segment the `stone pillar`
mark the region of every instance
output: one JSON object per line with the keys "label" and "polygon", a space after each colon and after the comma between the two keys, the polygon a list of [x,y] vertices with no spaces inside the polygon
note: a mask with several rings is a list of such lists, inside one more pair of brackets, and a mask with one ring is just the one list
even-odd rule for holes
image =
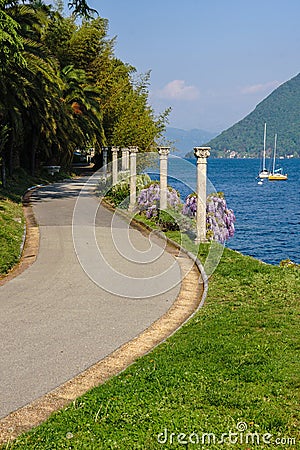
{"label": "stone pillar", "polygon": [[168,161],[168,155],[170,151],[170,147],[158,147],[158,152],[160,156],[160,210],[166,210],[167,208],[167,183]]}
{"label": "stone pillar", "polygon": [[194,154],[197,159],[197,203],[196,226],[196,236],[195,243],[206,242],[206,198],[207,196],[206,191],[207,169],[207,159],[210,155],[210,147],[194,147]]}
{"label": "stone pillar", "polygon": [[118,178],[118,152],[119,148],[117,147],[112,147],[111,152],[112,150],[112,185],[113,185],[117,184]]}
{"label": "stone pillar", "polygon": [[134,210],[136,202],[136,155],[138,151],[138,147],[129,147],[130,155],[130,196],[129,211],[131,212]]}
{"label": "stone pillar", "polygon": [[126,171],[129,170],[129,149],[127,148],[123,148],[121,149],[122,153],[122,171]]}
{"label": "stone pillar", "polygon": [[105,176],[107,173],[107,169],[108,153],[108,147],[103,147],[102,150],[102,162],[103,172]]}

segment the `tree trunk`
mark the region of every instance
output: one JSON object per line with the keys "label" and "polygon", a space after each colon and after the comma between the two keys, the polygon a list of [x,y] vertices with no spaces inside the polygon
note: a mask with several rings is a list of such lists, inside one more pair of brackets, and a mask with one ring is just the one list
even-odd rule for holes
{"label": "tree trunk", "polygon": [[3,187],[5,190],[6,186],[6,169],[5,158],[3,154],[2,156],[1,173],[2,188]]}
{"label": "tree trunk", "polygon": [[8,173],[11,178],[13,171],[13,155],[14,139],[11,139],[9,146],[8,163]]}
{"label": "tree trunk", "polygon": [[20,168],[20,148],[18,147],[14,147],[12,157],[12,164],[13,170]]}
{"label": "tree trunk", "polygon": [[31,175],[33,176],[35,175],[36,157],[36,153],[38,146],[39,142],[39,138],[37,134],[36,133],[33,137],[32,142],[31,156],[30,167]]}

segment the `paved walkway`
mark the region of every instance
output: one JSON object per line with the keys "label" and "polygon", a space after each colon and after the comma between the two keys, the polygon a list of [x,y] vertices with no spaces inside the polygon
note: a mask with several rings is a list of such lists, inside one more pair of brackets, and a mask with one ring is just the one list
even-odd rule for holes
{"label": "paved walkway", "polygon": [[[42,188],[33,194],[33,207],[40,229],[40,249],[37,260],[30,268],[0,288],[0,349],[1,359],[0,418],[48,392],[101,359],[140,333],[167,311],[178,294],[180,287],[180,269],[173,256],[161,249],[159,240],[152,245],[152,261],[145,264],[133,259],[135,246],[139,259],[149,251],[149,240],[136,230],[129,229],[126,222],[101,206],[96,215],[95,232],[98,245],[104,257],[102,264],[95,269],[100,273],[106,271],[108,266],[119,273],[126,275],[126,283],[132,276],[147,280],[171,269],[171,288],[148,298],[141,283],[140,290],[133,296],[122,296],[122,288],[118,286],[115,294],[113,283],[103,288],[97,284],[97,280],[92,280],[82,267],[75,253],[72,235],[72,218],[76,201],[84,180],[74,181]],[[116,248],[112,238],[112,229],[117,230],[117,238],[128,244],[133,252],[130,258]],[[98,205],[99,200],[91,194],[87,201]],[[158,258],[153,258],[153,248]]]}
{"label": "paved walkway", "polygon": [[[171,333],[193,313],[200,301],[199,273],[189,258],[179,252],[166,247],[166,243],[156,236],[149,237],[128,226],[127,221],[100,205],[94,194],[94,181],[86,185],[86,177],[72,181],[41,188],[32,194],[33,211],[39,225],[40,235],[40,246],[37,261],[21,274],[0,287],[0,350],[1,354],[0,371],[0,442],[44,420],[54,408],[61,407],[68,401],[120,370]],[[145,339],[132,339],[141,334]],[[79,375],[84,371],[87,376]]]}

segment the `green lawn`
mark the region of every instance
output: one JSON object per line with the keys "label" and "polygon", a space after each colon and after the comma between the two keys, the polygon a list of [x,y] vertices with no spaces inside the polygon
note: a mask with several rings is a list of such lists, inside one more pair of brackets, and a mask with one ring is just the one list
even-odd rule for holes
{"label": "green lawn", "polygon": [[[149,354],[140,359],[125,371],[77,400],[64,410],[53,414],[48,421],[5,447],[9,449],[121,449],[197,448],[214,449],[235,448],[239,449],[266,448],[300,448],[299,434],[300,366],[299,300],[300,282],[300,270],[295,267],[273,267],[225,248],[221,262],[210,279],[208,295],[204,307],[179,331]],[[221,440],[231,441],[231,445],[223,444]]]}
{"label": "green lawn", "polygon": [[18,262],[20,255],[20,249],[24,232],[24,219],[22,207],[20,203],[16,203],[10,200],[6,197],[0,195],[0,271],[0,275],[4,274]]}

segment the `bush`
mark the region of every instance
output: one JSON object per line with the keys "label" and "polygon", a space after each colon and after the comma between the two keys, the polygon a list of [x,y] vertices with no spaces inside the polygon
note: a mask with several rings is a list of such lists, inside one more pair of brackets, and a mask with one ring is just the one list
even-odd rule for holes
{"label": "bush", "polygon": [[156,222],[157,222],[162,230],[163,231],[179,231],[180,229],[177,219],[172,212],[173,211],[167,211],[160,210],[159,213],[158,217]]}
{"label": "bush", "polygon": [[[103,195],[111,201],[114,205],[125,209],[128,208],[129,203],[130,189],[130,177],[128,172],[119,172],[118,177],[118,183],[112,186],[112,180],[111,176],[107,177],[108,178],[103,177],[100,179],[98,187],[98,192]],[[136,178],[136,187],[138,192],[146,186],[151,180],[148,174],[139,174]]]}
{"label": "bush", "polygon": [[108,198],[114,205],[115,206],[119,206],[123,208],[128,208],[129,202],[130,189],[129,185],[126,181],[122,181],[115,185],[110,188],[106,194],[106,198]]}
{"label": "bush", "polygon": [[[217,193],[211,194],[207,197],[206,220],[206,225],[207,231],[206,236],[208,240],[214,240],[223,243],[231,237],[233,237],[235,229],[234,224],[236,219],[232,210],[227,208],[225,197],[221,191]],[[193,193],[188,196],[183,207],[183,214],[191,218],[196,217],[197,209],[197,194]]]}
{"label": "bush", "polygon": [[[157,217],[159,212],[160,202],[160,186],[158,182],[153,182],[149,185],[141,190],[137,200],[137,205],[140,212],[145,214],[147,218]],[[167,207],[172,210],[180,210],[182,205],[180,199],[180,194],[174,189],[168,186],[167,197]]]}

